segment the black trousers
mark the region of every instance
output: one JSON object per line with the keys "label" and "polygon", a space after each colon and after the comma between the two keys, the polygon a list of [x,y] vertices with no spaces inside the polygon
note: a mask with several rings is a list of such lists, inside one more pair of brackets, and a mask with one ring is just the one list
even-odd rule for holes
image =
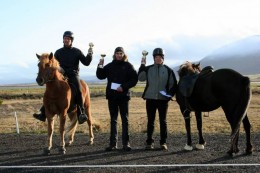
{"label": "black trousers", "polygon": [[146,102],[146,108],[148,121],[147,126],[147,138],[146,143],[150,145],[151,144],[154,142],[153,136],[154,128],[154,123],[156,114],[156,110],[158,110],[159,115],[160,129],[160,138],[161,136],[160,143],[161,145],[165,143],[166,143],[167,137],[167,122],[166,118],[168,109],[168,100],[161,100],[147,99]]}
{"label": "black trousers", "polygon": [[84,111],[81,109],[84,109],[83,104],[82,92],[82,88],[80,83],[80,79],[78,75],[71,75],[69,76],[68,77],[68,82],[73,84],[76,89],[77,93],[76,94],[76,100],[78,107],[79,105],[80,110],[78,108],[78,112],[79,110],[80,112],[77,113],[79,114],[83,113],[81,111]]}
{"label": "black trousers", "polygon": [[122,123],[122,144],[124,145],[128,145],[129,143],[129,137],[128,124],[129,106],[129,101],[127,100],[110,100],[109,98],[108,102],[108,106],[110,114],[111,121],[110,122],[110,144],[111,146],[115,146],[117,143],[118,136],[117,123],[118,113],[120,112]]}

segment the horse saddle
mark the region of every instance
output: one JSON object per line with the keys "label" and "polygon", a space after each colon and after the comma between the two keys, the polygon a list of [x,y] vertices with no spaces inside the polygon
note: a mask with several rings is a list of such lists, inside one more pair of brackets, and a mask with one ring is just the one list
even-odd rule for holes
{"label": "horse saddle", "polygon": [[181,94],[185,97],[190,97],[192,93],[196,82],[199,77],[203,77],[212,72],[213,72],[213,68],[212,66],[208,66],[204,68],[203,68],[201,72],[200,73],[196,73],[191,75],[187,75],[181,78],[179,82],[179,90]]}

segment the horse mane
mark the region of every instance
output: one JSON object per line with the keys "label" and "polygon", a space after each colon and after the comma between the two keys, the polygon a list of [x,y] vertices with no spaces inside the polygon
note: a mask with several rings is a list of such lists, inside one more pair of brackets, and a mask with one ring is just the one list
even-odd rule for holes
{"label": "horse mane", "polygon": [[60,66],[59,62],[58,61],[54,56],[53,53],[44,53],[41,55],[36,54],[38,58],[39,62],[38,67],[39,65],[39,69],[43,69],[47,70],[58,78],[63,80],[66,81],[67,81],[67,78],[63,75],[64,71]]}
{"label": "horse mane", "polygon": [[186,61],[185,63],[179,66],[178,74],[180,78],[181,77],[188,75],[191,75],[197,73],[199,73],[201,70],[200,63],[197,64],[189,62],[190,61]]}
{"label": "horse mane", "polygon": [[50,53],[44,53],[40,56],[39,61],[39,62],[43,64],[45,67],[47,63],[48,65],[48,66],[53,68],[54,69],[58,69],[56,70],[60,69],[60,65],[56,58],[55,57],[52,53],[48,54]]}

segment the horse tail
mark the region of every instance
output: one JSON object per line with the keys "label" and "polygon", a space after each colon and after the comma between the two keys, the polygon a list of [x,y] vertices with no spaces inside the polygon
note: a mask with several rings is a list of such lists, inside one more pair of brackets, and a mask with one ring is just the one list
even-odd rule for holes
{"label": "horse tail", "polygon": [[242,88],[241,92],[241,96],[238,103],[236,107],[236,110],[234,115],[241,115],[237,118],[239,118],[233,131],[232,132],[231,137],[232,141],[236,136],[236,135],[239,131],[241,123],[245,116],[246,116],[248,107],[251,99],[250,79],[247,77],[243,77],[241,82]]}

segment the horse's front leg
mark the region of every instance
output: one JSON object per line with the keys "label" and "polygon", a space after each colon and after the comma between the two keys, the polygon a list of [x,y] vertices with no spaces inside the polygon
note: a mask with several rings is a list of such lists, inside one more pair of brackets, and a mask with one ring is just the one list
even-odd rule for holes
{"label": "horse's front leg", "polygon": [[199,138],[199,142],[200,143],[196,144],[196,148],[199,149],[204,149],[206,143],[203,137],[202,130],[202,113],[197,111],[195,113],[197,125],[197,127]]}
{"label": "horse's front leg", "polygon": [[185,124],[187,139],[187,143],[184,148],[184,149],[189,151],[193,150],[191,136],[191,132],[190,117],[191,119],[190,114],[191,112],[190,111],[186,109],[186,110],[183,111],[184,121],[185,119]]}
{"label": "horse's front leg", "polygon": [[54,128],[54,123],[53,116],[51,115],[46,115],[47,117],[48,124],[47,128],[48,126],[48,132],[47,143],[47,147],[48,148],[44,149],[44,154],[46,155],[50,155],[50,151],[52,147],[52,140]]}
{"label": "horse's front leg", "polygon": [[59,118],[60,120],[60,130],[59,128],[60,132],[60,146],[59,150],[60,154],[64,154],[66,153],[65,144],[65,126],[66,118],[66,114],[64,111],[59,117],[61,118]]}

